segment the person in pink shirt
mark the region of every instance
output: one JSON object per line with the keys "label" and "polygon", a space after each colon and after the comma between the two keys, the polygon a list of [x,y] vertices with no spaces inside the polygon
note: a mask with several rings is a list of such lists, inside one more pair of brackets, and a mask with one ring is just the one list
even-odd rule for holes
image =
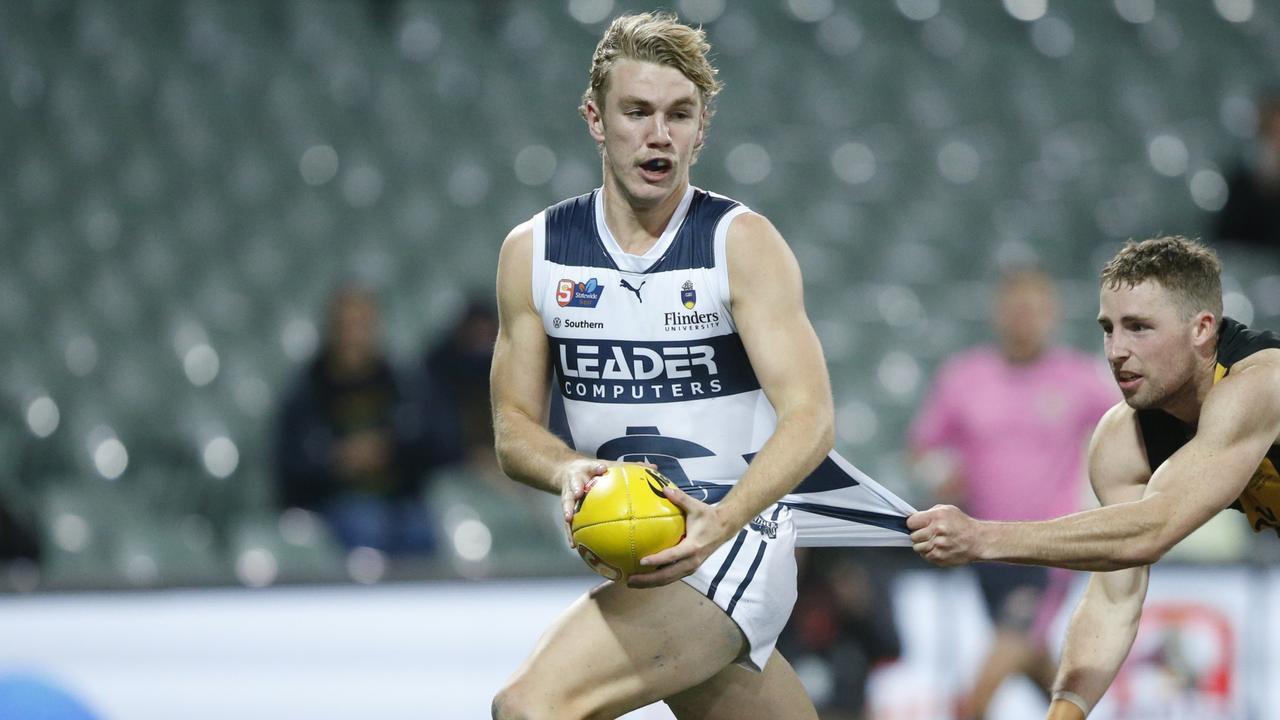
{"label": "person in pink shirt", "polygon": [[[961,352],[944,363],[908,434],[916,466],[939,480],[939,501],[957,504],[977,518],[992,520],[1035,520],[1061,516],[1080,509],[1086,445],[1096,423],[1109,408],[1121,400],[1100,359],[1051,343],[1059,319],[1053,280],[1041,271],[1026,269],[1006,274],[999,284],[994,317],[998,343]],[[1025,674],[1049,696],[1056,668],[1045,644],[1045,629],[1063,600],[1069,578],[1066,573],[1033,566],[982,564],[973,566],[995,629],[995,638],[973,687],[957,704],[961,719],[981,718],[1003,679],[1015,673]]]}

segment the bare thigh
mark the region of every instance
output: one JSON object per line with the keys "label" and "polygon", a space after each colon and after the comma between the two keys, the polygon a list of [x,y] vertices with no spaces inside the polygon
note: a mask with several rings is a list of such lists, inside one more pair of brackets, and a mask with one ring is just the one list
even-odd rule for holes
{"label": "bare thigh", "polygon": [[736,665],[730,665],[703,683],[668,698],[667,704],[679,720],[750,720],[756,718],[772,720],[817,720],[818,716],[802,685],[791,666],[775,648],[763,671],[758,673]]}
{"label": "bare thigh", "polygon": [[533,653],[517,671],[502,694],[504,702],[523,709],[531,716],[558,718],[610,718],[700,685],[727,667],[744,651],[746,640],[737,626],[721,609],[696,590],[680,581],[660,588],[637,590],[613,582],[595,589],[570,606],[540,640]]}

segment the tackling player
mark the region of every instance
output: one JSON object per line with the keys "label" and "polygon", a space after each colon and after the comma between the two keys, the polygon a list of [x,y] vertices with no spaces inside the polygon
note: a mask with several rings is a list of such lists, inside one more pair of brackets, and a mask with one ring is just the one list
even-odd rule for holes
{"label": "tackling player", "polygon": [[932,562],[946,566],[981,560],[1054,566],[1095,572],[1071,620],[1049,714],[1051,720],[1080,720],[1098,702],[1112,681],[1134,640],[1146,591],[1149,565],[1224,508],[1241,510],[1255,531],[1277,528],[1280,509],[1280,335],[1252,330],[1223,315],[1219,261],[1208,248],[1180,237],[1163,237],[1127,244],[1103,270],[1098,321],[1104,334],[1104,350],[1124,399],[1102,418],[1091,441],[1087,468],[1101,508],[1040,522],[981,522],[945,504],[914,515],[908,519],[916,552]]}

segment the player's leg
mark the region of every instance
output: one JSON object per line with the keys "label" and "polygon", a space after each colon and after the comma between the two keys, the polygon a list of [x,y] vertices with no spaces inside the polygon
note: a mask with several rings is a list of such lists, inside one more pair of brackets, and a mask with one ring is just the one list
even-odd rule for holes
{"label": "player's leg", "polygon": [[959,702],[958,715],[965,720],[983,717],[995,693],[1009,676],[1027,671],[1040,649],[1031,636],[1031,630],[1041,604],[1045,588],[1049,581],[1048,570],[1039,567],[979,564],[973,567],[995,628],[994,637],[970,693]]}
{"label": "player's leg", "polygon": [[1035,650],[1027,665],[1023,669],[1024,674],[1034,682],[1047,698],[1051,695],[1058,668],[1056,659],[1049,651],[1048,633],[1067,598],[1074,576],[1072,571],[1056,568],[1048,568],[1048,581],[1029,634]]}
{"label": "player's leg", "polygon": [[736,665],[730,665],[705,682],[668,698],[666,702],[679,720],[742,720],[746,718],[768,718],[772,720],[817,720],[818,716],[795,672],[781,654],[774,650],[761,673]]}
{"label": "player's leg", "polygon": [[1047,700],[1052,695],[1053,685],[1056,678],[1058,666],[1054,658],[1042,644],[1037,643],[1032,649],[1021,670],[1036,686]]}
{"label": "player's leg", "polygon": [[976,679],[967,697],[963,698],[958,709],[958,715],[963,720],[970,720],[984,717],[987,709],[996,692],[1007,678],[1022,671],[1029,663],[1034,651],[1024,634],[1011,630],[998,628]]}
{"label": "player's leg", "polygon": [[707,681],[739,657],[745,648],[745,639],[733,619],[701,593],[681,581],[659,588],[638,591],[613,582],[602,586],[576,601],[543,636],[537,647],[493,701],[494,720],[571,720],[615,717]]}
{"label": "player's leg", "polygon": [[331,499],[324,507],[323,514],[341,543],[346,548],[369,547],[383,551],[388,550],[391,544],[391,534],[387,530],[394,525],[388,504],[380,498],[349,491]]}
{"label": "player's leg", "polygon": [[666,699],[680,720],[736,720],[750,718],[766,718],[788,720],[816,720],[817,713],[790,664],[773,648],[795,603],[797,574],[794,529],[789,512],[779,508],[762,515],[739,535],[738,539],[713,555],[700,571],[686,581],[714,598],[751,641],[738,660],[760,671],[736,665],[728,666],[706,681]]}

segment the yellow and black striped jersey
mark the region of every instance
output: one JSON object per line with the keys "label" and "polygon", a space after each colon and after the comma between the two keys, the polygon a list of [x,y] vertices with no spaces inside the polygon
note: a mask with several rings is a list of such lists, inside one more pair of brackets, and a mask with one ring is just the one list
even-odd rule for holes
{"label": "yellow and black striped jersey", "polygon": [[[1245,490],[1230,507],[1245,513],[1255,533],[1269,527],[1280,533],[1280,471],[1280,445],[1273,444],[1258,467]],[[1194,436],[1194,429],[1160,409],[1136,411],[1150,466],[1153,471]],[[1261,350],[1280,347],[1280,335],[1269,331],[1250,330],[1240,322],[1224,317],[1219,334],[1215,382],[1226,376],[1234,364]]]}

